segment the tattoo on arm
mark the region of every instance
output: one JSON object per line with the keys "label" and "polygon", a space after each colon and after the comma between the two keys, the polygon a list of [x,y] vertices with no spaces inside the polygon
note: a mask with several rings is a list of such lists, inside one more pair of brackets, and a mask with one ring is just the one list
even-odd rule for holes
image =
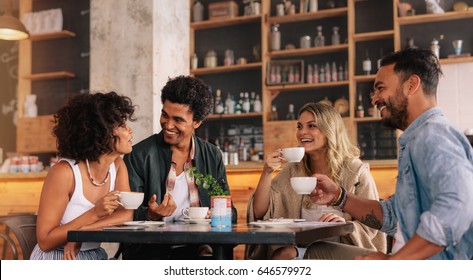
{"label": "tattoo on arm", "polygon": [[378,219],[374,213],[374,211],[370,211],[372,212],[366,215],[367,216],[362,217],[361,222],[366,225],[372,228],[376,229],[380,229],[382,225],[381,221],[379,220]]}

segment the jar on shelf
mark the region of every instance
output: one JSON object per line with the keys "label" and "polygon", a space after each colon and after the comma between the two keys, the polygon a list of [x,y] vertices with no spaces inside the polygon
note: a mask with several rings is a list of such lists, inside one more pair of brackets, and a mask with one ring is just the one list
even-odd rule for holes
{"label": "jar on shelf", "polygon": [[196,22],[203,21],[204,17],[204,8],[203,4],[199,1],[198,0],[194,2],[193,9],[193,22]]}
{"label": "jar on shelf", "polygon": [[217,65],[217,55],[215,51],[211,50],[209,50],[206,55],[204,62],[204,66],[209,68],[216,67]]}
{"label": "jar on shelf", "polygon": [[310,48],[311,46],[311,37],[307,35],[300,37],[300,48],[302,49],[306,48]]}
{"label": "jar on shelf", "polygon": [[275,24],[272,26],[271,37],[271,50],[280,50],[281,48],[281,34],[279,30],[279,24]]}

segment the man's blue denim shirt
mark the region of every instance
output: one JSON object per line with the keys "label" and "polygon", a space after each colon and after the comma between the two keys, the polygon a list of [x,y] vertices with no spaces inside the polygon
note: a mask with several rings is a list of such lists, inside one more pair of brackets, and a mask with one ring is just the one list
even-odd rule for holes
{"label": "man's blue denim shirt", "polygon": [[398,222],[404,238],[407,242],[416,234],[428,241],[447,248],[429,259],[471,259],[473,255],[473,154],[472,147],[464,134],[449,123],[439,108],[432,108],[420,115],[404,132],[399,138],[398,175],[395,194],[388,200],[381,202],[383,214],[383,222],[381,230],[387,232],[391,235],[395,233]]}

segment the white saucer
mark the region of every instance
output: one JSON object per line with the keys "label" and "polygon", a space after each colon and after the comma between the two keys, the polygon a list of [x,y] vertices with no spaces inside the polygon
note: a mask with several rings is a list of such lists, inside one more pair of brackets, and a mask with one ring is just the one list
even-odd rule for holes
{"label": "white saucer", "polygon": [[165,224],[165,222],[163,221],[131,221],[127,222],[124,222],[124,225],[131,226],[137,226],[152,227],[161,226]]}
{"label": "white saucer", "polygon": [[293,220],[291,219],[285,219],[281,221],[280,222],[278,218],[277,220],[270,220],[251,222],[248,224],[253,225],[257,227],[266,227],[270,228],[281,227],[289,227],[292,223],[293,225]]}
{"label": "white saucer", "polygon": [[193,224],[207,224],[211,222],[211,219],[196,219],[188,218],[184,218],[180,220],[186,223]]}

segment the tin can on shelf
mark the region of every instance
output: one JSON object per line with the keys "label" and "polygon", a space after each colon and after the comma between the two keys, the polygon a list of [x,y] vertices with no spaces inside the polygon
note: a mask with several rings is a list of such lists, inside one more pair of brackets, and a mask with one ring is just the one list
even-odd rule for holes
{"label": "tin can on shelf", "polygon": [[211,196],[211,227],[230,227],[232,223],[231,218],[232,220],[231,196]]}

